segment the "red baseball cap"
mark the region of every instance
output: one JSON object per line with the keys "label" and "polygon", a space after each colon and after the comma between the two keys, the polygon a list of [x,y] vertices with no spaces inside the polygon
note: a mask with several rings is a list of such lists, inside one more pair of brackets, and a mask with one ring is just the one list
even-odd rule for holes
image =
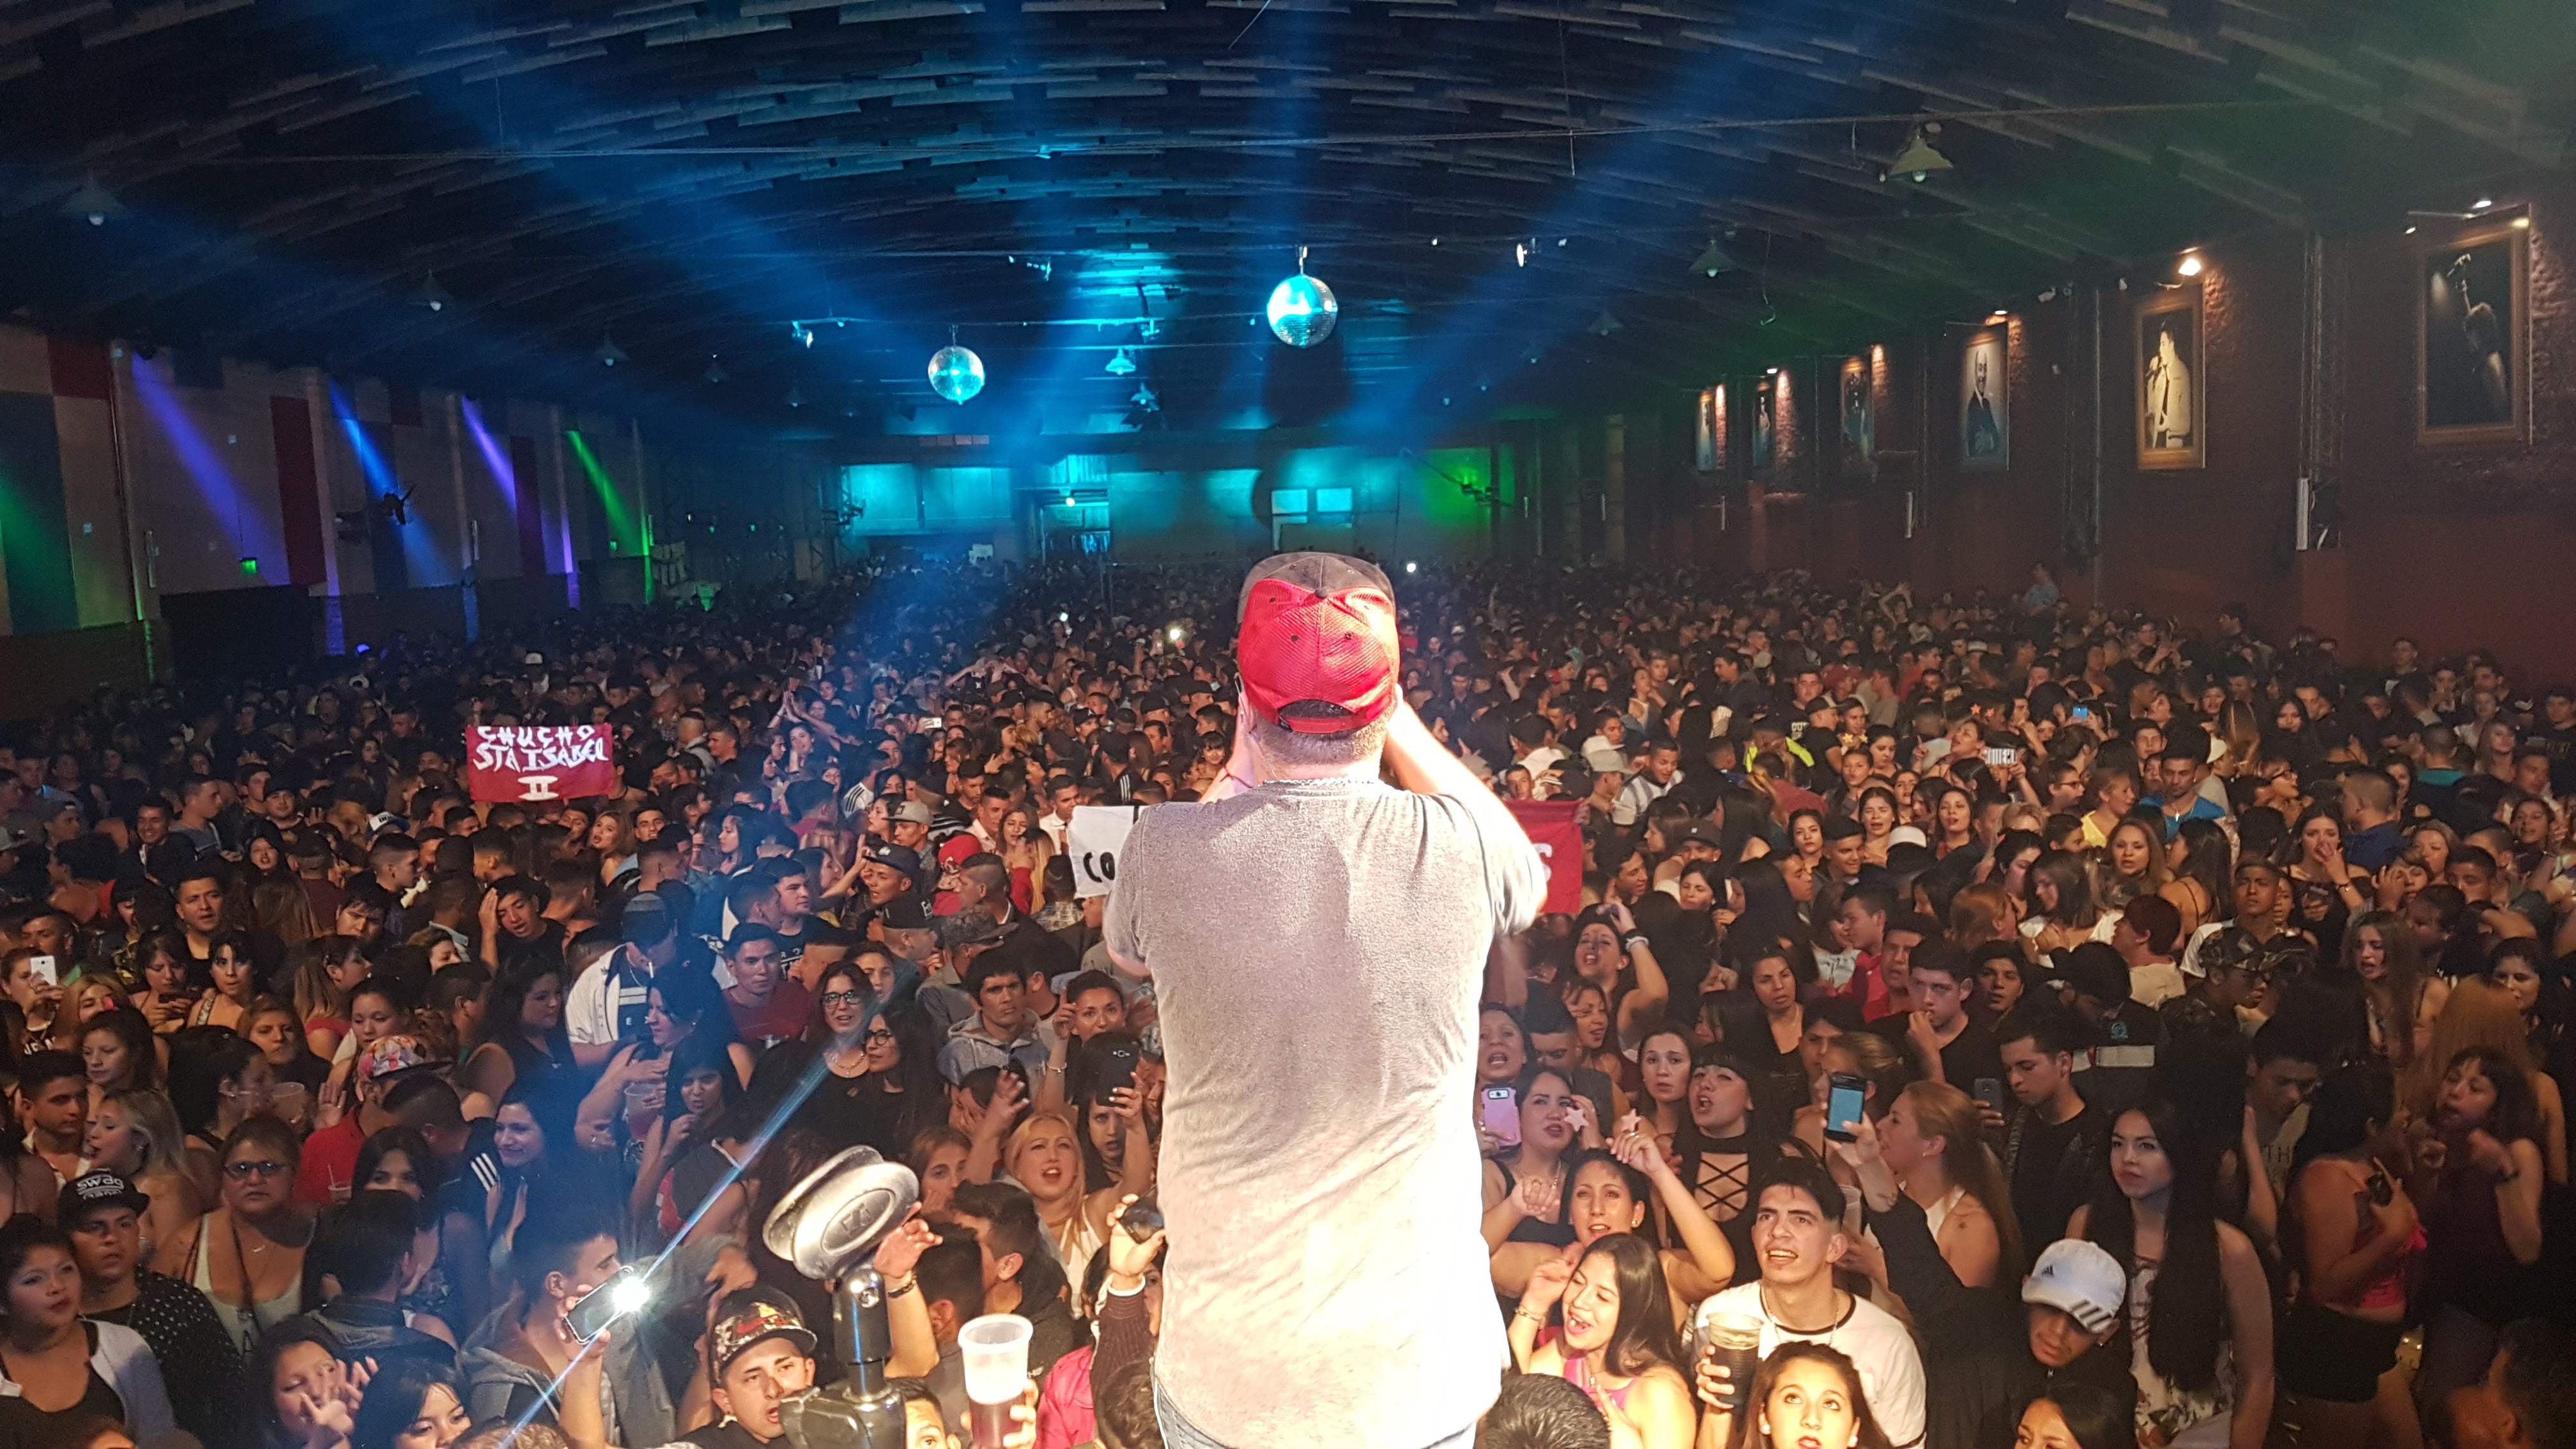
{"label": "red baseball cap", "polygon": [[[1248,704],[1265,720],[1300,732],[1339,733],[1384,719],[1399,701],[1397,620],[1391,584],[1381,569],[1360,560],[1332,553],[1302,552],[1277,555],[1255,566],[1246,579],[1239,605],[1238,657]],[[1284,708],[1305,703],[1331,704],[1348,715],[1281,717]]]}

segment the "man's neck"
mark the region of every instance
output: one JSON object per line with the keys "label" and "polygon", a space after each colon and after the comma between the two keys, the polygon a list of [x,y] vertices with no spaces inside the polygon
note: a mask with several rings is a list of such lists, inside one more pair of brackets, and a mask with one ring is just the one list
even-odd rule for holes
{"label": "man's neck", "polygon": [[992,1021],[979,1013],[977,1019],[978,1027],[982,1034],[996,1041],[1009,1042],[1017,1041],[1026,1031],[1025,1021],[1006,1029],[995,1025]]}
{"label": "man's neck", "polygon": [[988,1289],[985,1298],[985,1311],[989,1314],[1016,1313],[1023,1300],[1022,1289],[1016,1278],[1001,1282]]}
{"label": "man's neck", "polygon": [[2085,1101],[2070,1082],[2061,1084],[2057,1092],[2037,1109],[2041,1116],[2051,1125],[2063,1125],[2085,1110]]}
{"label": "man's neck", "polygon": [[135,1302],[139,1294],[139,1269],[118,1279],[103,1283],[94,1283],[85,1279],[81,1305],[82,1313],[92,1316],[125,1307]]}
{"label": "man's neck", "polygon": [[1834,1287],[1830,1272],[1821,1271],[1799,1284],[1785,1284],[1765,1277],[1759,1287],[1761,1305],[1772,1321],[1786,1331],[1803,1334],[1825,1332],[1841,1320],[1846,1296]]}
{"label": "man's neck", "polygon": [[79,1158],[83,1134],[75,1133],[67,1138],[39,1127],[31,1131],[35,1151],[41,1156],[52,1157]]}
{"label": "man's neck", "polygon": [[1970,1026],[1970,1019],[1965,1012],[1959,1012],[1947,1024],[1935,1020],[1933,1027],[1935,1038],[1940,1046],[1946,1047],[1956,1040]]}

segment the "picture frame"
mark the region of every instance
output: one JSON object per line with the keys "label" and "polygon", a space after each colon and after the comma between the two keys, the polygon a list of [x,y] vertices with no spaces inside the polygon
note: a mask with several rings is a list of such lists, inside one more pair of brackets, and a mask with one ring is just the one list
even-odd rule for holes
{"label": "picture frame", "polygon": [[1767,378],[1755,386],[1752,429],[1750,471],[1754,476],[1768,478],[1774,470],[1777,458],[1777,401],[1774,380]]}
{"label": "picture frame", "polygon": [[2416,361],[2416,436],[2422,446],[2529,442],[2531,424],[2529,250],[2527,218],[2496,217],[2425,242],[2416,250],[2414,278],[2418,309]]}
{"label": "picture frame", "polygon": [[2009,323],[1998,323],[1979,328],[1968,336],[1960,353],[1960,383],[1956,434],[1960,472],[2004,472],[2009,467],[2010,437]]}
{"label": "picture frame", "polygon": [[1725,473],[1729,455],[1727,426],[1728,390],[1726,384],[1720,383],[1701,391],[1697,400],[1697,467],[1700,472],[1721,475]]}
{"label": "picture frame", "polygon": [[1875,475],[1875,376],[1868,356],[1854,356],[1843,359],[1838,368],[1836,396],[1837,407],[1838,475],[1846,481],[1867,481]]}
{"label": "picture frame", "polygon": [[2134,309],[2133,357],[2137,363],[2133,409],[2136,425],[2136,466],[2143,470],[2201,469],[2206,466],[2207,396],[2204,295],[2197,283],[2141,294]]}

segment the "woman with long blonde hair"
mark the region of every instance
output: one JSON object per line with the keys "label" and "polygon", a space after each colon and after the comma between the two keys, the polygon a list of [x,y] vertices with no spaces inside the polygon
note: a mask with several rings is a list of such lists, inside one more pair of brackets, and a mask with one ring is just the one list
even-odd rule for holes
{"label": "woman with long blonde hair", "polygon": [[1153,1189],[1153,1155],[1149,1134],[1142,1119],[1142,1100],[1132,1087],[1113,1092],[1113,1111],[1125,1122],[1118,1181],[1102,1191],[1087,1193],[1079,1130],[1070,1114],[1049,1110],[1034,1111],[1013,1129],[1004,1147],[1003,1168],[1030,1193],[1047,1238],[1069,1280],[1078,1283],[1111,1228],[1109,1214],[1125,1197],[1146,1195]]}
{"label": "woman with long blonde hair", "polygon": [[160,1091],[127,1089],[109,1093],[88,1119],[83,1151],[96,1168],[122,1176],[151,1200],[141,1216],[141,1250],[146,1266],[173,1275],[184,1268],[194,1224],[206,1208],[183,1157],[185,1137],[173,1105]]}
{"label": "woman with long blonde hair", "polygon": [[2480,978],[2465,978],[2456,983],[2432,1025],[2429,1040],[2418,1042],[2413,1061],[2401,1082],[2401,1106],[2411,1121],[2435,1122],[2449,1065],[2464,1051],[2475,1048],[2491,1049],[2523,1075],[2530,1087],[2541,1121],[2538,1139],[2550,1182],[2565,1185],[2569,1179],[2565,1110],[2556,1080],[2537,1068],[2529,1053],[2526,1023],[2508,991]]}
{"label": "woman with long blonde hair", "polygon": [[1886,1114],[1876,1122],[1873,1134],[1879,1153],[1896,1174],[1905,1195],[1921,1207],[1944,1260],[1967,1288],[2019,1280],[2021,1249],[2015,1212],[2001,1168],[1984,1143],[1979,1105],[1957,1086],[1918,1080],[1899,1091]]}

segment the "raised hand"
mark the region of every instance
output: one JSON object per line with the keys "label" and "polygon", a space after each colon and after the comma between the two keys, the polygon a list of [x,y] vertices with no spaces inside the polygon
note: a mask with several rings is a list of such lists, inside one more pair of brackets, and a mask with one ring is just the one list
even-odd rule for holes
{"label": "raised hand", "polygon": [[912,1215],[887,1235],[874,1250],[873,1265],[881,1276],[889,1280],[900,1279],[913,1273],[920,1259],[929,1248],[943,1241],[920,1216],[917,1204]]}
{"label": "raised hand", "polygon": [[1559,1302],[1567,1288],[1573,1269],[1572,1265],[1559,1258],[1548,1258],[1533,1267],[1520,1304],[1522,1310],[1542,1317]]}

